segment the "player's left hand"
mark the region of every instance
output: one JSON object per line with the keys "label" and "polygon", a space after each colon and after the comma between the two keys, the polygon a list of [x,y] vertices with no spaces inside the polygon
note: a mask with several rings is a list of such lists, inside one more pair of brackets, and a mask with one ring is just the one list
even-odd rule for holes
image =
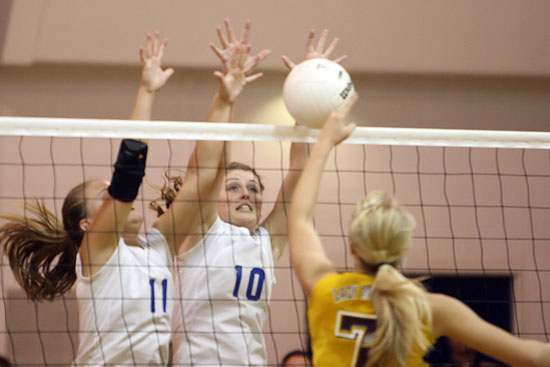
{"label": "player's left hand", "polygon": [[[225,17],[224,22],[226,32],[226,36],[220,27],[216,28],[221,47],[222,48],[217,47],[214,43],[210,43],[210,47],[222,62],[222,72],[225,73],[229,70],[231,59],[237,45],[242,45],[249,46],[249,40],[251,25],[251,21],[247,20],[239,41],[235,36],[230,21]],[[254,55],[247,54],[244,66],[253,69],[272,52],[268,49],[265,49]]]}
{"label": "player's left hand", "polygon": [[225,74],[219,71],[213,72],[220,82],[219,89],[219,95],[221,98],[229,103],[234,103],[235,101],[242,91],[245,85],[263,76],[263,73],[253,73],[254,65],[246,65],[247,56],[250,50],[250,46],[248,45],[237,44],[232,53],[231,58],[228,64],[228,69]]}
{"label": "player's left hand", "polygon": [[159,31],[155,31],[152,35],[147,33],[147,39],[145,49],[144,47],[140,47],[139,51],[142,67],[141,85],[146,88],[148,92],[154,92],[162,87],[175,71],[171,67],[163,71],[161,65],[164,50],[167,44],[167,40],[166,38],[160,43]]}
{"label": "player's left hand", "polygon": [[234,102],[240,94],[245,85],[263,76],[263,73],[254,73],[255,68],[270,54],[270,50],[264,49],[254,56],[250,56],[251,46],[248,42],[250,33],[251,23],[248,19],[239,41],[235,36],[230,23],[227,17],[224,21],[226,34],[217,26],[217,32],[221,46],[219,49],[215,44],[211,43],[210,46],[214,52],[222,62],[222,71],[217,71],[213,74],[220,80],[220,88],[219,93],[220,97],[230,103]]}

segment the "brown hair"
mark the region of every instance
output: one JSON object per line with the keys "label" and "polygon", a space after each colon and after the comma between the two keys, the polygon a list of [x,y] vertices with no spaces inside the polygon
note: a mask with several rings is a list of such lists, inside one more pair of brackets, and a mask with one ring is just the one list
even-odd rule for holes
{"label": "brown hair", "polygon": [[403,367],[408,366],[408,359],[413,350],[419,348],[423,353],[431,346],[424,332],[431,328],[431,312],[424,290],[419,281],[407,279],[394,266],[402,257],[410,245],[415,222],[412,216],[397,205],[390,196],[382,192],[373,192],[358,203],[352,217],[350,230],[351,244],[357,255],[368,269],[374,269],[376,275],[371,289],[370,298],[377,316],[377,325],[374,337],[369,347],[368,367],[394,366]]}
{"label": "brown hair", "polygon": [[[183,181],[182,177],[180,175],[172,176],[167,172],[165,172],[164,183],[162,187],[158,189],[160,193],[160,197],[156,198],[149,204],[149,208],[156,211],[158,218],[168,209],[175,199],[182,185]],[[254,168],[245,164],[238,162],[231,162],[225,167],[225,171],[239,170],[251,172],[259,182],[261,192],[265,188],[260,177]]]}
{"label": "brown hair", "polygon": [[31,300],[53,300],[57,295],[61,295],[70,290],[76,280],[75,264],[79,246],[85,234],[80,227],[80,221],[87,216],[85,188],[95,181],[87,181],[73,188],[65,198],[62,208],[62,222],[47,209],[43,202],[36,201],[25,204],[25,209],[30,212],[31,216],[2,216],[8,223],[0,227],[0,244],[9,260],[10,266],[16,280]]}
{"label": "brown hair", "polygon": [[265,188],[262,182],[261,178],[254,168],[245,164],[238,162],[232,162],[228,165],[227,165],[225,169],[226,171],[239,170],[251,172],[255,177],[257,179],[260,186],[260,191],[261,189],[262,193]]}
{"label": "brown hair", "polygon": [[157,217],[160,217],[171,205],[174,201],[182,185],[183,181],[181,175],[170,176],[167,170],[164,175],[164,183],[162,187],[154,187],[160,192],[160,196],[149,203],[149,208],[157,212]]}

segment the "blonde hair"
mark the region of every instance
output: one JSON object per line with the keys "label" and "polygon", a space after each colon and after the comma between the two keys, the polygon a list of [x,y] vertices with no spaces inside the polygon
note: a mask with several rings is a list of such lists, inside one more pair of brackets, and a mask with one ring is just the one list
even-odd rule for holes
{"label": "blonde hair", "polygon": [[419,348],[424,353],[431,345],[423,331],[431,327],[431,312],[424,289],[418,280],[407,279],[393,266],[400,261],[411,244],[412,234],[415,224],[414,218],[407,212],[398,206],[388,194],[381,192],[373,192],[358,203],[352,217],[350,230],[351,246],[367,268],[376,269],[376,275],[369,295],[377,316],[377,327],[373,338],[370,343],[367,367],[389,366],[406,367],[413,348]]}

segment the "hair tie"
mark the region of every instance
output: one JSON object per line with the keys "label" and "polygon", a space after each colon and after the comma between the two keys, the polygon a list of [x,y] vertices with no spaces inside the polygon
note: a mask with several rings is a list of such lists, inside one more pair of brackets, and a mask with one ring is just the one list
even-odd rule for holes
{"label": "hair tie", "polygon": [[376,208],[382,207],[388,209],[392,207],[392,205],[383,200],[378,200],[375,202],[363,202],[361,205],[361,210],[364,211],[370,210]]}
{"label": "hair tie", "polygon": [[364,202],[361,206],[361,211],[367,211],[380,206],[382,204],[380,203],[376,203]]}

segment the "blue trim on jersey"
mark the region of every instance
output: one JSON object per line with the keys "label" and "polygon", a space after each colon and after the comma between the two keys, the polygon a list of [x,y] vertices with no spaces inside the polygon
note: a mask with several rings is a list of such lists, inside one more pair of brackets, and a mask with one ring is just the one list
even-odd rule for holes
{"label": "blue trim on jersey", "polygon": [[238,298],[238,291],[239,289],[242,276],[242,266],[238,265],[236,267],[235,265],[236,275],[237,277],[235,286],[233,292],[233,296],[237,298]]}
{"label": "blue trim on jersey", "polygon": [[167,279],[165,279],[162,281],[163,293],[163,311],[166,312],[167,298]]}
{"label": "blue trim on jersey", "polygon": [[151,312],[154,313],[155,313],[155,302],[154,285],[155,281],[154,279],[150,279],[151,293]]}
{"label": "blue trim on jersey", "polygon": [[[248,284],[247,293],[247,298],[250,300],[256,301],[260,299],[264,281],[265,277],[265,273],[263,269],[259,268],[253,268],[251,271],[250,275],[250,279]],[[253,296],[252,292],[252,288],[254,284],[254,278],[257,274],[259,277],[258,283],[256,288],[256,292]]]}

